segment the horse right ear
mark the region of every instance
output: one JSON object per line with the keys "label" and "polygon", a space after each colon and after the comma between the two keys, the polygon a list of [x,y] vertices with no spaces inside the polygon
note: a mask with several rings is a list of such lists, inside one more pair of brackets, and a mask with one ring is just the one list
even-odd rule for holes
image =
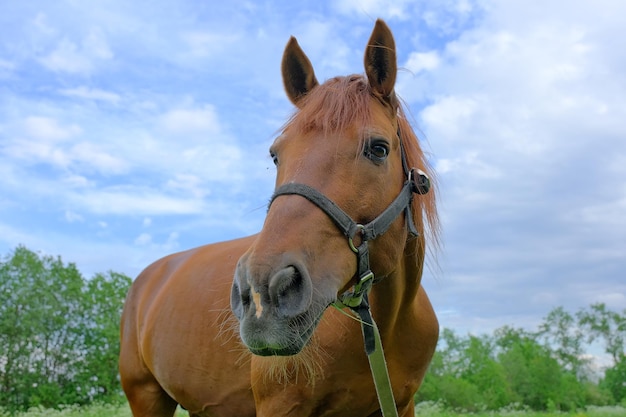
{"label": "horse right ear", "polygon": [[299,101],[318,84],[312,65],[310,61],[299,45],[295,37],[292,36],[287,44],[282,58],[281,69],[284,86],[288,97],[293,104],[299,107]]}

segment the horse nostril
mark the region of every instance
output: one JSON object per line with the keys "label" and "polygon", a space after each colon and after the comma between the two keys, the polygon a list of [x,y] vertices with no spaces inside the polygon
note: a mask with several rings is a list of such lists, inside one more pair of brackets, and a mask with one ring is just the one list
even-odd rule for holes
{"label": "horse nostril", "polygon": [[240,281],[236,275],[231,288],[231,309],[237,318],[241,320],[246,311],[249,307],[251,302],[250,288],[247,283],[240,284]]}
{"label": "horse nostril", "polygon": [[269,293],[272,303],[280,314],[287,317],[293,317],[303,313],[307,310],[311,303],[312,295],[312,288],[310,280],[304,275],[300,271],[297,267],[290,265],[277,272],[270,280],[269,285]]}

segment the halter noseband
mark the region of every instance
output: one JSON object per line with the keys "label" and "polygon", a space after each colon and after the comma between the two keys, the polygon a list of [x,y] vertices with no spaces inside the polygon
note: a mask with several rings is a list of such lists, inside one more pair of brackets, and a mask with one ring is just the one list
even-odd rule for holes
{"label": "halter noseband", "polygon": [[[276,189],[270,201],[270,206],[277,197],[284,195],[300,195],[320,208],[329,217],[348,239],[349,248],[356,254],[357,260],[356,283],[351,291],[344,292],[333,304],[339,308],[348,307],[358,314],[362,321],[371,326],[363,326],[365,342],[365,349],[369,356],[375,349],[373,331],[366,329],[372,327],[372,319],[368,299],[368,294],[374,281],[374,275],[370,268],[368,242],[385,233],[400,214],[404,211],[409,233],[414,236],[418,235],[410,210],[413,194],[426,194],[430,188],[430,181],[423,171],[413,168],[409,169],[407,164],[405,151],[400,137],[400,146],[402,162],[406,180],[399,194],[394,200],[380,215],[370,222],[364,225],[357,223],[336,204],[316,189],[304,184],[294,183],[284,184]],[[357,248],[353,242],[355,235],[360,232],[361,242]]]}

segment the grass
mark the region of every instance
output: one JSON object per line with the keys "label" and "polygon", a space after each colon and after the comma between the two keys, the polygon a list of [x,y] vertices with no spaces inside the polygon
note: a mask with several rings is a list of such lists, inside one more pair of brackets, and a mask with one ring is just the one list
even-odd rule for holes
{"label": "grass", "polygon": [[441,404],[433,403],[421,403],[416,406],[416,417],[626,417],[626,408],[618,406],[602,406],[604,407],[591,406],[584,410],[580,410],[575,412],[562,412],[558,411],[552,412],[539,412],[513,407],[506,407],[497,411],[487,411],[471,413],[467,412],[462,412],[445,409]]}
{"label": "grass", "polygon": [[[106,404],[95,404],[93,405],[80,407],[78,406],[68,406],[58,410],[39,408],[32,409],[27,412],[18,414],[14,417],[101,417],[132,417],[131,411],[127,404],[118,405]],[[188,413],[180,409],[176,413],[176,417],[188,417]],[[6,416],[0,410],[0,417]]]}
{"label": "grass", "polygon": [[[507,408],[497,411],[489,411],[474,413],[466,413],[447,410],[438,404],[430,403],[420,403],[416,408],[416,417],[626,417],[626,408],[617,406],[590,407],[585,410],[570,413],[558,412],[537,412]],[[53,410],[40,408],[31,410],[25,413],[21,413],[16,416],[19,417],[132,417],[130,410],[127,405],[110,405],[97,404],[86,407],[78,407],[72,406],[57,410]],[[175,417],[186,417],[189,415],[184,411],[179,409]],[[6,416],[0,410],[0,416]]]}

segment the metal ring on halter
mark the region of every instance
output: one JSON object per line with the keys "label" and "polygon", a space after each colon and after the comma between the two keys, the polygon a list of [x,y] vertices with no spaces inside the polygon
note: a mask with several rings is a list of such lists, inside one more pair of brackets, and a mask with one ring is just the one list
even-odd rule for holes
{"label": "metal ring on halter", "polygon": [[426,174],[421,170],[416,168],[412,168],[408,174],[408,181],[411,183],[412,191],[417,194],[424,195],[428,193],[431,185],[430,180]]}
{"label": "metal ring on halter", "polygon": [[[348,238],[348,243],[350,248],[353,252],[358,254],[359,252],[358,248],[356,247],[355,246],[353,242],[353,236],[352,236]],[[364,230],[365,226],[361,224],[356,224],[357,230],[357,232],[360,231],[362,232]],[[356,236],[356,231],[355,234]]]}

